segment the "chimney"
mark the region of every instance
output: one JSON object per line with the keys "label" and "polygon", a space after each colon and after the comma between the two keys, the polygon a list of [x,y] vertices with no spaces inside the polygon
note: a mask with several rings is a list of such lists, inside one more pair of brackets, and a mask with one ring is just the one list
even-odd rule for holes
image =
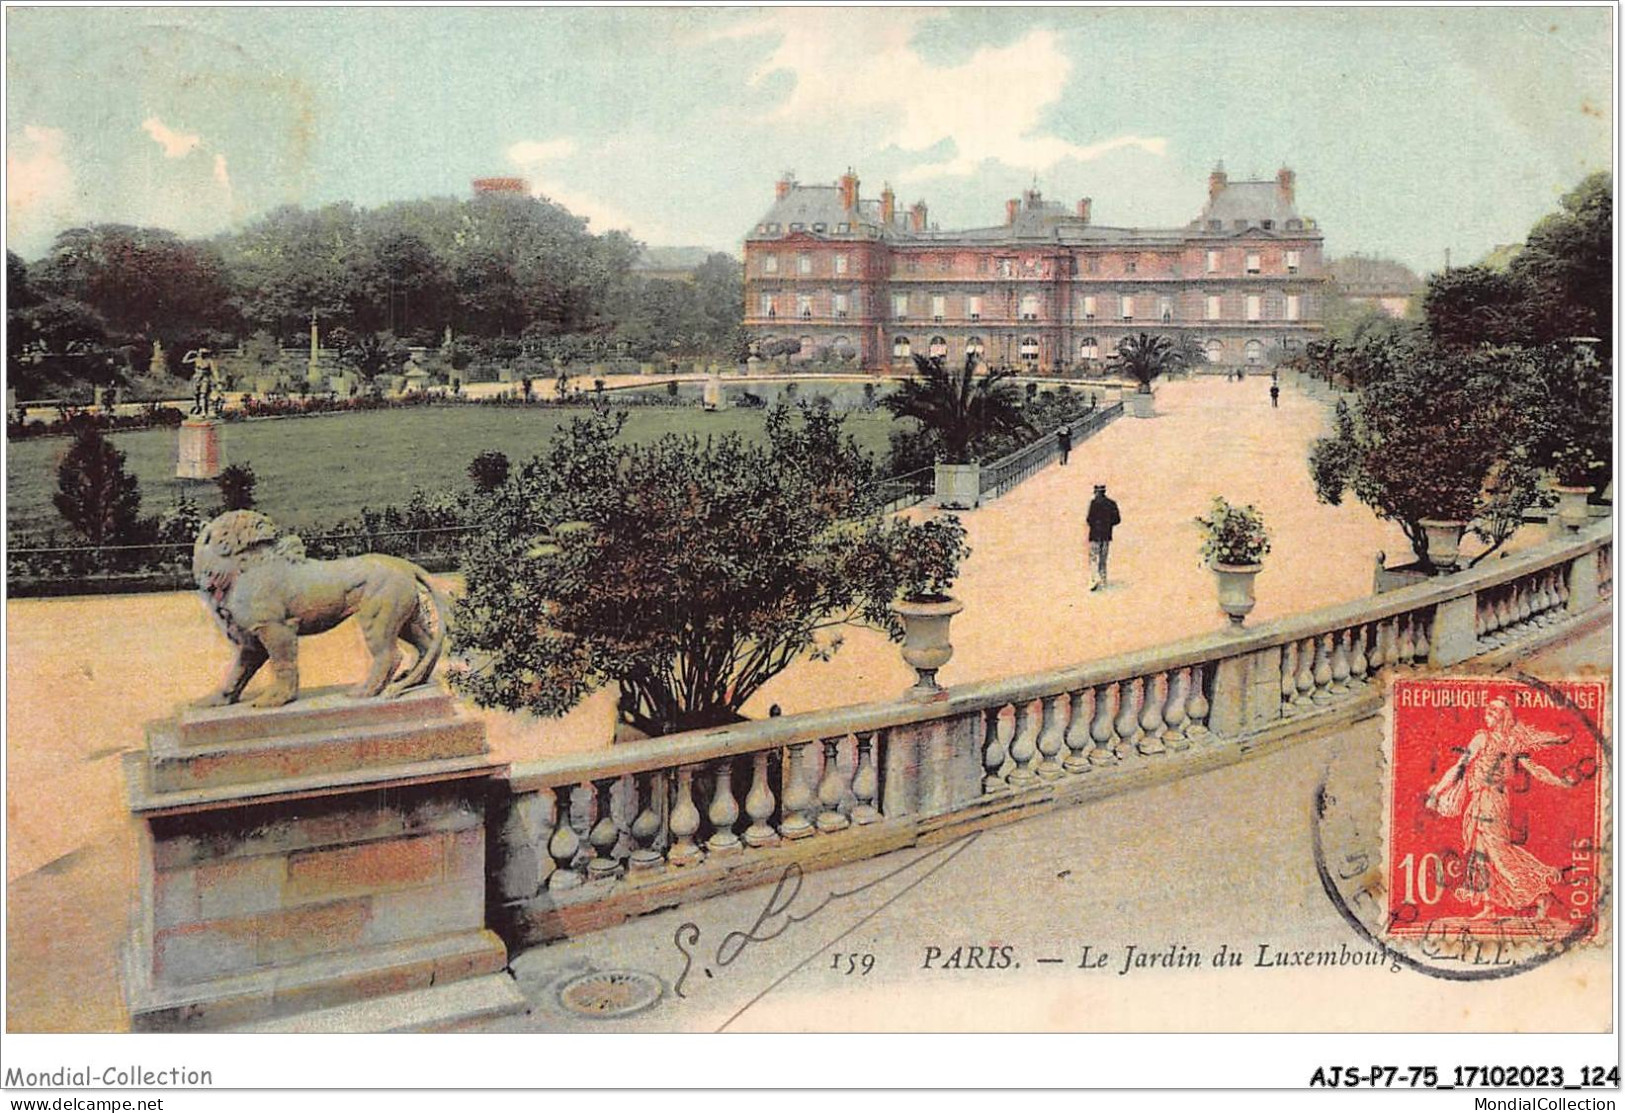
{"label": "chimney", "polygon": [[848,170],[839,180],[840,197],[843,211],[850,212],[857,209],[859,180],[850,166]]}
{"label": "chimney", "polygon": [[881,195],[881,220],[883,225],[890,226],[893,222],[895,215],[895,195],[887,182],[883,187]]}
{"label": "chimney", "polygon": [[1077,204],[1077,216],[1080,221],[1086,224],[1091,220],[1091,214],[1092,198],[1085,197],[1079,200]]}
{"label": "chimney", "polygon": [[1284,202],[1289,205],[1294,203],[1295,193],[1295,172],[1283,166],[1278,172],[1276,178],[1279,192]]}
{"label": "chimney", "polygon": [[922,232],[926,230],[927,205],[922,201],[917,201],[910,210],[910,224],[913,231]]}
{"label": "chimney", "polygon": [[775,188],[775,197],[777,201],[782,201],[787,197],[796,184],[792,171],[786,171],[777,182]]}
{"label": "chimney", "polygon": [[1019,199],[1011,199],[1006,202],[1007,213],[1006,222],[1007,225],[1013,225],[1016,220],[1020,205]]}
{"label": "chimney", "polygon": [[1210,175],[1209,184],[1210,201],[1214,199],[1227,187],[1228,180],[1221,161]]}

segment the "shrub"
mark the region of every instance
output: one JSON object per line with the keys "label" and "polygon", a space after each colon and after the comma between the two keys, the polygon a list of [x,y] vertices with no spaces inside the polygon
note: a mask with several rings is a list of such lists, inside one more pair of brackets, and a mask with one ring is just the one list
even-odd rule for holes
{"label": "shrub", "polygon": [[138,480],[125,467],[126,455],[107,441],[98,428],[91,424],[82,428],[58,468],[58,491],[53,497],[53,504],[66,521],[93,546],[138,543],[141,527],[140,515],[141,495]]}
{"label": "shrub", "polygon": [[498,488],[507,481],[510,473],[510,460],[502,451],[489,450],[476,455],[468,466],[467,473],[477,490],[483,493],[488,493]]}
{"label": "shrub", "polygon": [[221,496],[223,509],[227,511],[252,509],[255,504],[255,490],[257,478],[251,466],[246,462],[242,464],[232,464],[223,469],[215,481]]}

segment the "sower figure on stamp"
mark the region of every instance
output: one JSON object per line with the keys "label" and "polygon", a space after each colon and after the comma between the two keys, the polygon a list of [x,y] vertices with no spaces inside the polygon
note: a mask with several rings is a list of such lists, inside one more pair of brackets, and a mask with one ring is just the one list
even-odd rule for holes
{"label": "sower figure on stamp", "polygon": [[1098,483],[1094,488],[1094,495],[1087,512],[1090,569],[1091,573],[1091,591],[1099,590],[1108,584],[1108,556],[1114,528],[1122,520],[1116,503],[1106,495],[1106,486]]}
{"label": "sower figure on stamp", "polygon": [[1486,729],[1476,732],[1461,757],[1428,792],[1427,807],[1443,817],[1462,817],[1463,857],[1467,865],[1463,885],[1455,890],[1456,899],[1482,907],[1474,918],[1490,917],[1497,908],[1515,913],[1534,906],[1534,919],[1543,919],[1554,900],[1550,889],[1562,879],[1562,870],[1546,864],[1525,848],[1526,837],[1516,830],[1511,813],[1511,798],[1524,774],[1556,788],[1571,788],[1575,785],[1528,758],[1535,749],[1570,744],[1572,736],[1539,732],[1517,721],[1506,698],[1492,699],[1485,708]]}

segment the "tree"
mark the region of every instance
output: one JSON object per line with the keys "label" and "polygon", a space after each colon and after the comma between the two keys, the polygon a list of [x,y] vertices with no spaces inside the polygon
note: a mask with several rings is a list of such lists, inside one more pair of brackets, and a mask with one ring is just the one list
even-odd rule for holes
{"label": "tree", "polygon": [[555,444],[494,493],[464,556],[468,590],[458,605],[453,640],[471,664],[454,682],[480,705],[560,715],[600,685],[619,685],[621,721],[651,735],[730,723],[760,687],[801,655],[827,656],[839,646],[833,632],[841,623],[860,622],[902,637],[889,606],[918,562],[905,559],[927,547],[919,526],[880,519],[872,466],[827,406],[776,407],[766,418],[767,445],[751,444],[734,434],[711,438],[673,436],[635,447],[618,439],[624,416],[602,408],[572,422]]}
{"label": "tree", "polygon": [[373,389],[377,389],[376,381],[380,375],[398,373],[409,354],[409,348],[390,331],[355,334],[340,329],[335,336],[339,349],[339,358],[344,365],[350,368]]}
{"label": "tree", "polygon": [[1531,231],[1524,248],[1514,257],[1508,269],[1511,277],[1522,284],[1536,339],[1552,341],[1582,336],[1600,339],[1600,354],[1606,361],[1612,357],[1612,176],[1606,171],[1590,175],[1560,200],[1560,211],[1542,218]]}
{"label": "tree", "polygon": [[968,354],[959,373],[948,372],[944,358],[915,355],[916,376],[904,382],[880,403],[897,418],[914,418],[948,462],[969,462],[984,443],[995,435],[1031,428],[1021,411],[1020,396],[1007,371],[993,371],[976,376],[977,356]]}
{"label": "tree", "polygon": [[1179,364],[1174,343],[1166,336],[1159,335],[1153,336],[1141,331],[1137,336],[1124,337],[1118,344],[1119,367],[1139,383],[1138,393],[1150,393],[1152,381]]}
{"label": "tree", "polygon": [[93,546],[138,542],[142,529],[140,516],[141,494],[136,477],[127,470],[125,454],[114,446],[93,426],[86,426],[80,432],[58,467],[56,492],[52,503],[69,525]]}
{"label": "tree", "polygon": [[1428,336],[1435,345],[1446,348],[1471,348],[1484,344],[1504,345],[1527,342],[1531,335],[1523,283],[1511,274],[1480,266],[1469,266],[1446,271],[1430,276],[1423,302],[1424,325]]}
{"label": "tree", "polygon": [[496,450],[487,450],[474,457],[467,468],[467,474],[477,490],[487,494],[501,487],[508,479],[511,469],[509,458],[503,452]]}
{"label": "tree", "polygon": [[1492,472],[1522,463],[1521,448],[1529,443],[1529,428],[1516,383],[1530,379],[1533,369],[1508,351],[1451,352],[1420,343],[1369,340],[1345,358],[1358,362],[1362,382],[1353,405],[1340,401],[1335,410],[1333,435],[1317,440],[1311,448],[1310,469],[1320,501],[1336,506],[1349,490],[1379,516],[1399,523],[1423,568],[1432,569],[1423,520],[1478,522],[1490,517],[1522,516],[1516,498],[1532,493],[1527,485],[1507,480],[1487,491]]}

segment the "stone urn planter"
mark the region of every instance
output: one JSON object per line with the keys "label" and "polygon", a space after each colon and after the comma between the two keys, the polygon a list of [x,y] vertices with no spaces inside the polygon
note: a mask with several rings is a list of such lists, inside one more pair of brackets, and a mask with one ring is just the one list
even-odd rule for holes
{"label": "stone urn planter", "polygon": [[1554,488],[1559,498],[1557,514],[1558,520],[1564,529],[1571,532],[1578,531],[1589,522],[1588,498],[1595,488],[1588,486],[1564,486],[1560,485]]}
{"label": "stone urn planter", "polygon": [[1458,564],[1460,545],[1467,523],[1460,520],[1447,520],[1425,519],[1418,522],[1425,532],[1428,542],[1428,558],[1438,570],[1453,571]]}
{"label": "stone urn planter", "polygon": [[1129,413],[1136,418],[1150,418],[1154,416],[1154,393],[1136,391],[1127,395],[1129,403]]}
{"label": "stone urn planter", "polygon": [[978,463],[940,463],[935,464],[933,506],[949,509],[975,509],[980,503],[980,467]]}
{"label": "stone urn planter", "polygon": [[1263,569],[1262,563],[1236,565],[1214,562],[1210,566],[1216,577],[1220,609],[1228,616],[1232,625],[1239,627],[1256,605],[1255,586],[1254,580]]}
{"label": "stone urn planter", "polygon": [[903,659],[917,672],[917,684],[906,693],[909,698],[920,700],[944,699],[946,692],[936,681],[936,673],[953,657],[953,647],[950,640],[950,624],[952,617],[964,609],[962,602],[950,596],[939,596],[934,598],[904,599],[893,604],[893,609],[904,623],[905,635],[902,650]]}

